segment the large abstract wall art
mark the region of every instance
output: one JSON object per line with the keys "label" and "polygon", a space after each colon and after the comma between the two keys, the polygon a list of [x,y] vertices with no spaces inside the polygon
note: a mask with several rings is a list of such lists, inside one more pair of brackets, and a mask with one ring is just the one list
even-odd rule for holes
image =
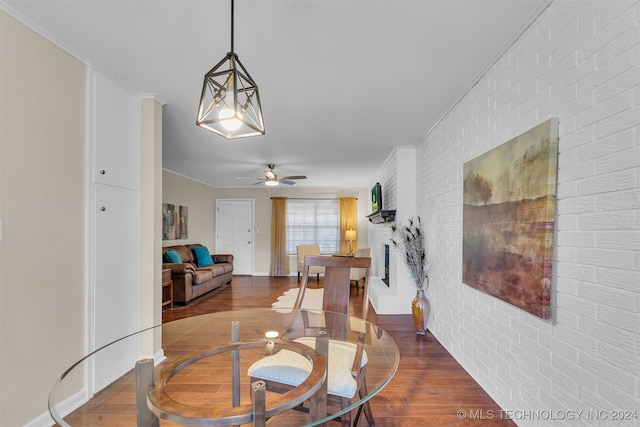
{"label": "large abstract wall art", "polygon": [[558,145],[558,118],[552,118],[523,134],[464,164],[463,207],[463,283],[500,299],[544,319],[550,319],[550,307],[555,216]]}

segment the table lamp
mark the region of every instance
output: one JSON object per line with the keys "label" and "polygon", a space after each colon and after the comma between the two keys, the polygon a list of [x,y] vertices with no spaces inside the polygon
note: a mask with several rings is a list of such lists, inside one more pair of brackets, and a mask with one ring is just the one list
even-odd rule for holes
{"label": "table lamp", "polygon": [[348,254],[348,255],[352,255],[353,253],[353,241],[356,240],[356,230],[352,229],[347,229],[345,235],[345,240],[349,241]]}

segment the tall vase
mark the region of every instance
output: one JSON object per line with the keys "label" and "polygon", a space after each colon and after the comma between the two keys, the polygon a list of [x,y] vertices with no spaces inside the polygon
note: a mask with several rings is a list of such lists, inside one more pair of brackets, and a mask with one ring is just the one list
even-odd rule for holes
{"label": "tall vase", "polygon": [[418,289],[416,297],[412,300],[412,314],[416,330],[416,334],[421,335],[425,335],[427,330],[427,324],[429,316],[430,310],[430,302],[426,297],[423,289]]}

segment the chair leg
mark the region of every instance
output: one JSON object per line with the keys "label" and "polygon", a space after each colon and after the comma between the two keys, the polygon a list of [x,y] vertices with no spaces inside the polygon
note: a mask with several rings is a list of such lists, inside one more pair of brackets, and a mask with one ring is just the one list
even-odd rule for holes
{"label": "chair leg", "polygon": [[300,282],[300,273],[298,270],[298,276],[297,274],[298,282]]}
{"label": "chair leg", "polygon": [[[345,413],[340,416],[341,426],[342,427],[351,427],[351,422],[352,420],[351,415],[351,411]],[[346,407],[350,404],[350,400],[349,400],[342,398],[342,408]]]}
{"label": "chair leg", "polygon": [[364,405],[363,404],[364,408],[365,417],[367,420],[369,426],[371,427],[375,426],[375,422],[372,411],[370,406],[370,402],[368,400]]}
{"label": "chair leg", "polygon": [[353,426],[355,427],[358,425],[363,409],[363,405],[359,406],[354,419]]}
{"label": "chair leg", "polygon": [[[362,407],[369,426],[375,426],[375,422],[372,411],[370,405],[370,400],[367,400]],[[364,378],[360,389],[359,393],[361,397],[365,396],[368,394],[366,382],[366,378]],[[356,424],[357,422],[361,411],[359,409],[356,419]]]}
{"label": "chair leg", "polygon": [[[324,381],[322,385],[310,399],[309,413],[311,421],[316,421],[327,416],[327,381]],[[329,335],[326,331],[321,331],[316,335],[315,352],[324,359],[328,366]],[[320,425],[324,426],[327,424],[322,424]]]}
{"label": "chair leg", "polygon": [[317,280],[319,283],[319,273],[317,273]]}

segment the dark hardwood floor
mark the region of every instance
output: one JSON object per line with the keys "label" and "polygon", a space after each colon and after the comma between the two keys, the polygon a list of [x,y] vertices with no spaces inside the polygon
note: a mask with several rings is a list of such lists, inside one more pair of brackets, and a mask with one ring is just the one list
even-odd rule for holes
{"label": "dark hardwood floor", "polygon": [[[368,319],[392,335],[399,347],[401,356],[398,371],[391,381],[371,402],[377,426],[383,427],[408,426],[516,426],[513,422],[502,418],[500,408],[466,372],[429,332],[426,336],[419,336],[415,334],[411,315],[377,315],[371,307]],[[234,276],[232,285],[215,291],[184,307],[177,306],[163,312],[163,322],[175,320],[196,315],[236,309],[268,306],[286,290],[298,286],[297,277],[278,278],[243,276]],[[351,313],[361,313],[363,288],[357,291],[354,285],[351,290]],[[309,287],[322,287],[321,277],[319,283],[310,278]],[[366,425],[365,420],[360,420],[359,426]]]}
{"label": "dark hardwood floor", "polygon": [[[430,333],[424,336],[416,336],[411,315],[378,315],[371,309],[368,319],[386,330],[396,341],[400,350],[400,361],[397,373],[388,385],[370,401],[377,427],[412,426],[516,426],[513,422],[502,417],[500,408],[464,370]],[[298,286],[296,277],[279,278],[234,276],[232,284],[207,294],[186,306],[177,306],[163,311],[163,323],[207,313],[245,308],[270,306],[285,290]],[[135,381],[133,373],[129,373],[100,392],[90,401],[64,419],[72,426],[101,426],[116,427],[134,426],[136,422],[135,393]],[[269,421],[267,425],[280,426],[298,426],[303,424],[308,415],[295,411],[288,412]],[[185,379],[180,388],[183,396],[193,392],[195,400],[201,387],[195,374],[192,380]],[[351,288],[351,313],[361,313],[363,290]],[[322,277],[319,282],[310,279],[310,287],[322,287]],[[161,420],[161,427],[174,425]],[[359,426],[367,425],[364,417],[360,421]],[[331,422],[329,426],[338,426],[338,422]]]}

